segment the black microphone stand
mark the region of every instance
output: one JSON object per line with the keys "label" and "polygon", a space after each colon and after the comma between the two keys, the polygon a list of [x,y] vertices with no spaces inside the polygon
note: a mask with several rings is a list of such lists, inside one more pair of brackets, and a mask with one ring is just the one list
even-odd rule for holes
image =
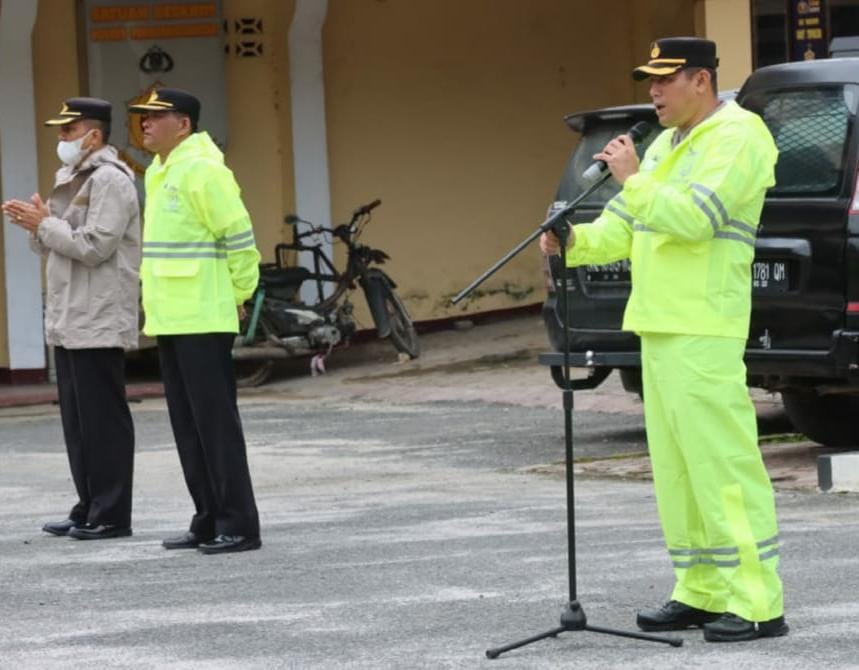
{"label": "black microphone stand", "polygon": [[[589,625],[584,611],[577,596],[575,529],[575,506],[573,460],[573,389],[585,388],[587,384],[579,385],[570,379],[568,287],[569,270],[564,259],[562,265],[561,307],[563,314],[564,343],[562,396],[563,400],[566,478],[568,559],[569,583],[569,600],[560,617],[560,626],[522,640],[487,650],[485,655],[492,660],[508,651],[551,637],[557,637],[561,632],[586,631],[667,644],[679,648],[683,643],[682,638],[656,636]],[[544,232],[552,231],[559,238],[563,257],[569,237],[569,225],[567,219],[583,201],[610,177],[607,171],[575,200],[548,218],[530,235],[476,280],[454,297],[451,303],[456,304],[469,294]]]}

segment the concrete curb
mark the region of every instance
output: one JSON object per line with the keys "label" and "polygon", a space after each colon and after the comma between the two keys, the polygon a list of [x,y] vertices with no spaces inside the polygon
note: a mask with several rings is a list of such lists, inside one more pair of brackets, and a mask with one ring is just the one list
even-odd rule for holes
{"label": "concrete curb", "polygon": [[844,453],[840,454],[832,454],[819,456],[817,461],[818,469],[818,484],[821,491],[844,492],[859,492],[859,453]]}
{"label": "concrete curb", "polygon": [[[57,403],[57,387],[53,384],[43,384],[41,385],[31,385],[19,387],[8,387],[0,390],[0,408],[17,407]],[[126,386],[127,399],[139,399],[164,396],[163,385],[159,382],[145,382],[143,383],[134,383]]]}

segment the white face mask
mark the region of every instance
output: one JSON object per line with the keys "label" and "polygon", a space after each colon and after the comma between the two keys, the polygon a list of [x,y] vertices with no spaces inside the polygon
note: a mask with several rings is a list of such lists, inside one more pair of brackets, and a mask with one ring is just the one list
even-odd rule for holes
{"label": "white face mask", "polygon": [[88,152],[82,148],[83,141],[89,133],[87,133],[76,140],[72,141],[59,141],[57,147],[57,154],[59,158],[65,165],[72,166],[77,165]]}

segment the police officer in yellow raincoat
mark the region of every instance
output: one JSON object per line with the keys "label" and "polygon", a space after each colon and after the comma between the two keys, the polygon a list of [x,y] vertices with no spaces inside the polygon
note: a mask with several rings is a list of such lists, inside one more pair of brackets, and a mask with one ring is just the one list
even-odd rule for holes
{"label": "police officer in yellow raincoat", "polygon": [[[649,62],[633,71],[635,80],[650,78],[650,92],[663,132],[654,140],[640,163],[629,136],[614,138],[596,158],[603,159],[622,188],[593,223],[573,226],[566,254],[567,265],[600,264],[630,258],[633,285],[622,326],[641,335],[645,420],[659,514],[677,581],[670,601],[660,607],[639,611],[636,623],[646,632],[702,627],[707,641],[735,641],[786,635],[782,586],[778,575],[779,545],[773,491],[758,448],[755,412],[746,387],[743,358],[750,317],[752,263],[756,233],[766,189],[773,185],[777,150],[763,120],[732,102],[720,103],[716,91],[717,49],[712,41],[694,38],[667,38],[652,44]],[[540,239],[545,254],[559,253],[557,237],[548,233]]]}
{"label": "police officer in yellow raincoat", "polygon": [[201,104],[195,96],[173,88],[154,89],[148,99],[128,108],[142,115],[143,145],[156,154],[145,175],[146,197],[141,272],[145,335],[157,336],[162,373],[170,418],[185,479],[196,509],[187,533],[163,540],[166,549],[197,549],[207,555],[258,549],[261,545],[259,522],[247,461],[245,441],[236,402],[236,389],[231,350],[239,326],[238,311],[257,286],[259,259],[251,222],[232,173],[224,164],[222,153],[206,132],[197,130]]}

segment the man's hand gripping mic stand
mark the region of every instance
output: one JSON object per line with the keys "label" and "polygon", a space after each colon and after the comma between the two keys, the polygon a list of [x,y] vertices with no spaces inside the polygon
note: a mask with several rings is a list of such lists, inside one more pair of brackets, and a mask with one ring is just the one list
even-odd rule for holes
{"label": "man's hand gripping mic stand", "polygon": [[[569,601],[561,614],[560,626],[523,640],[487,650],[486,657],[493,659],[508,651],[551,637],[555,637],[565,631],[587,631],[668,644],[679,648],[684,641],[679,638],[656,636],[639,633],[592,626],[587,623],[586,616],[577,598],[576,571],[574,475],[573,470],[573,390],[588,387],[580,381],[572,381],[570,377],[569,340],[568,282],[569,272],[566,262],[562,262],[561,285],[558,289],[560,293],[564,336],[562,398],[563,396],[566,480],[569,587]],[[452,304],[458,303],[543,233],[551,231],[559,238],[563,258],[569,237],[569,225],[567,219],[583,201],[610,177],[607,171],[575,200],[548,218],[529,236],[453,299]]]}

